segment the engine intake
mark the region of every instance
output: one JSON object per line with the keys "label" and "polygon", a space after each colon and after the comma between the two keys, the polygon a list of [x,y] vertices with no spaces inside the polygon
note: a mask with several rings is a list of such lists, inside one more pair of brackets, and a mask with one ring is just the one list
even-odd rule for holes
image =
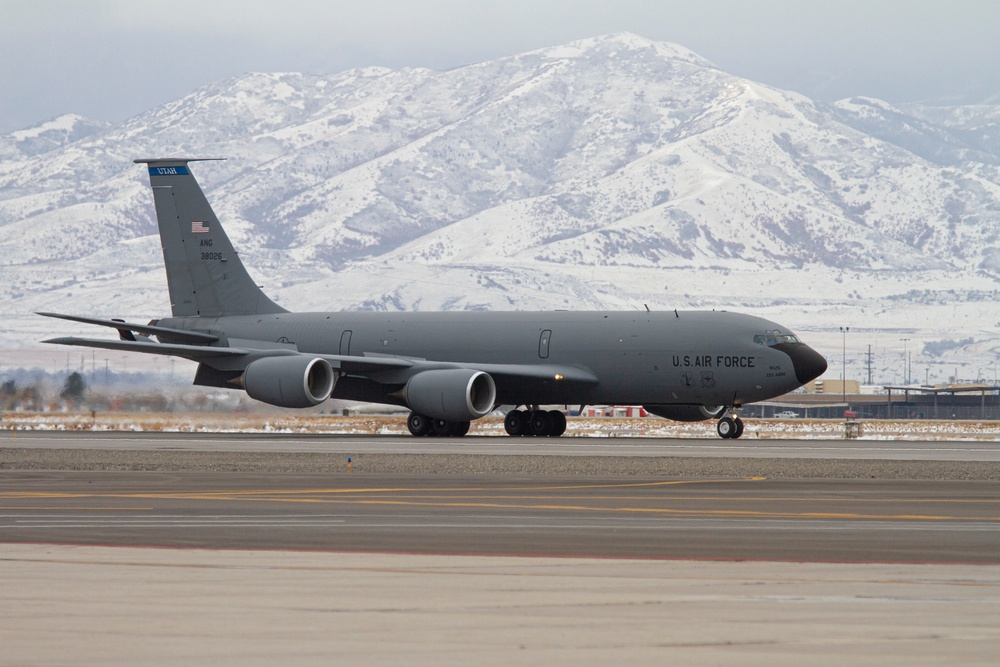
{"label": "engine intake", "polygon": [[496,388],[492,377],[484,372],[466,369],[443,369],[423,371],[410,378],[404,390],[405,401],[410,409],[431,418],[454,422],[469,421],[483,417],[494,408],[496,397]]}
{"label": "engine intake", "polygon": [[303,355],[285,356],[265,357],[251,362],[246,368],[242,377],[243,385],[248,395],[257,400],[282,407],[303,408],[315,406],[329,398],[337,381],[330,365],[325,359]]}

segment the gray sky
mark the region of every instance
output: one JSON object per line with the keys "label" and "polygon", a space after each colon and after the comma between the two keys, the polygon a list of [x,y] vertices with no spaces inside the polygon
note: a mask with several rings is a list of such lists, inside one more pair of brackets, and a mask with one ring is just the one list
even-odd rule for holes
{"label": "gray sky", "polygon": [[613,0],[599,1],[541,0],[353,0],[0,0],[0,134],[69,112],[117,122],[178,97],[212,81],[253,71],[293,71],[331,73],[362,65],[446,69],[587,37],[626,30],[648,38],[682,44],[733,74],[829,101],[852,95],[874,96],[892,102],[974,103],[989,100],[1000,103],[1000,3],[995,0]]}

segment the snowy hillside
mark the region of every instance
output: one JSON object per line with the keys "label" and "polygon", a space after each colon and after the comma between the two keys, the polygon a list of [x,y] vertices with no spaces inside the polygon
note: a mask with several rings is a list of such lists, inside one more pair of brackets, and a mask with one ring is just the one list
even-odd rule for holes
{"label": "snowy hillside", "polygon": [[376,309],[726,308],[759,312],[800,330],[831,357],[840,354],[839,325],[852,326],[850,372],[855,376],[868,343],[882,350],[883,382],[901,381],[902,338],[937,379],[991,362],[1000,346],[997,300],[1000,271],[1000,108],[896,109],[878,100],[855,98],[830,106],[727,74],[680,46],[619,33],[447,71],[362,69],[331,75],[253,74],[212,84],[115,127],[70,116],[0,138],[0,298],[6,321],[0,340],[6,348],[39,339],[53,324],[30,314],[42,310],[143,319],[169,312],[148,178],[133,158],[226,156],[227,162],[194,165],[196,175],[255,277],[282,304],[295,310]]}

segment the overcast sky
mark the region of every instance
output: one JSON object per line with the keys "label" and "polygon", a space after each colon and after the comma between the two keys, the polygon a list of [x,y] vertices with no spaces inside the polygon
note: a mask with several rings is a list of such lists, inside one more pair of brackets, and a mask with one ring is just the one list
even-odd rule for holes
{"label": "overcast sky", "polygon": [[629,31],[647,38],[681,44],[733,74],[828,101],[862,94],[894,102],[974,103],[989,100],[1000,104],[1000,3],[995,0],[627,0],[585,1],[555,0],[279,0],[0,0],[0,134],[68,112],[117,122],[174,99],[212,81],[253,71],[296,71],[328,74],[363,65],[446,69],[610,32]]}

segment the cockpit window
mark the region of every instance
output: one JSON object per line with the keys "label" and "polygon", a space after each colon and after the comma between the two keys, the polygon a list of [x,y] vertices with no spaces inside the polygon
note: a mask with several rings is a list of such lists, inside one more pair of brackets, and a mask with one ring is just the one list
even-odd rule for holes
{"label": "cockpit window", "polygon": [[754,343],[769,346],[774,346],[785,343],[799,343],[797,337],[792,334],[784,333],[778,330],[768,331],[762,335],[758,334],[753,337]]}

